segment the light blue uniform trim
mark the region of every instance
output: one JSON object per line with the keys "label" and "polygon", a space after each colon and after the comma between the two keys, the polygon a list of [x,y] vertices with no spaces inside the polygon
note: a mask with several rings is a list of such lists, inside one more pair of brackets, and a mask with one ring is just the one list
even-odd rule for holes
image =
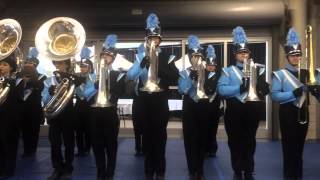
{"label": "light blue uniform trim", "polygon": [[50,100],[52,97],[49,93],[49,88],[53,85],[57,85],[58,83],[55,76],[52,76],[48,78],[44,81],[44,88],[42,92],[42,102],[45,104],[47,104]]}
{"label": "light blue uniform trim", "polygon": [[139,77],[145,81],[147,78],[147,72],[148,72],[146,68],[141,69],[140,64],[145,55],[145,53],[138,53],[140,54],[136,54],[136,58],[131,68],[128,70],[127,75],[127,79],[135,82],[135,94],[138,95],[138,89],[139,81]]}
{"label": "light blue uniform trim", "polygon": [[226,68],[224,68],[222,69],[222,73],[218,81],[217,89],[219,94],[225,98],[229,98],[236,97],[239,101],[243,102],[242,100],[243,98],[241,97],[245,96],[245,93],[241,94],[240,93],[240,86],[242,83],[242,78],[243,74],[241,70],[238,67],[234,66],[230,66]]}
{"label": "light blue uniform trim", "polygon": [[87,79],[85,83],[83,83],[79,86],[76,88],[76,92],[75,92],[78,97],[82,100],[86,99],[88,101],[94,96],[97,90],[94,87],[94,85],[96,78],[95,74],[91,73],[92,74],[89,74]]}
{"label": "light blue uniform trim", "polygon": [[194,85],[193,85],[194,83],[192,79],[189,76],[190,73],[189,70],[184,70],[180,72],[180,76],[178,80],[178,92],[183,95],[187,95],[191,98],[196,102],[199,100],[195,99],[196,95],[196,89]]}
{"label": "light blue uniform trim", "polygon": [[316,74],[315,73],[316,78],[315,76],[318,86],[320,83],[320,68],[318,68],[315,70]]}
{"label": "light blue uniform trim", "polygon": [[282,104],[296,101],[297,98],[294,95],[292,91],[294,90],[294,89],[288,81],[289,80],[286,80],[283,73],[282,74],[282,70],[280,70],[273,73],[272,82],[271,94],[272,100],[273,100]]}
{"label": "light blue uniform trim", "polygon": [[141,69],[140,64],[138,61],[135,61],[132,67],[128,70],[127,75],[128,80],[135,80],[139,78],[140,76],[143,79],[147,79],[147,72],[148,72],[146,68]]}
{"label": "light blue uniform trim", "polygon": [[180,76],[178,80],[178,92],[183,95],[185,95],[189,94],[190,89],[194,87],[192,86],[192,82],[191,78],[189,76],[189,72],[188,70],[184,70],[180,72]]}

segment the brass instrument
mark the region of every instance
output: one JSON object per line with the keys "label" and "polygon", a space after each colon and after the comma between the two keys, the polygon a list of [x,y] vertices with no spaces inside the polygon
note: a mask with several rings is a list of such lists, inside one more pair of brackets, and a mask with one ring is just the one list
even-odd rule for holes
{"label": "brass instrument", "polygon": [[[306,40],[306,56],[307,68],[309,72],[309,78],[307,81],[307,85],[311,86],[317,84],[315,73],[314,64],[313,52],[312,33],[312,27],[311,25],[307,25],[305,30]],[[301,125],[308,123],[308,119],[302,120],[300,118],[300,114],[299,112],[298,121]],[[306,98],[306,94],[304,94],[307,106],[309,104],[308,100],[310,99]],[[300,75],[300,68],[299,69],[299,77]],[[300,81],[300,76],[299,79]],[[302,107],[302,102],[301,105]],[[300,63],[299,66],[300,67]],[[307,115],[306,117],[308,117]]]}
{"label": "brass instrument", "polygon": [[[105,59],[100,59],[97,70],[96,75],[97,75],[97,79],[99,79],[99,82],[97,95],[95,101],[95,103],[91,106],[94,107],[110,107],[115,105],[109,101],[110,99],[110,66],[112,65],[107,65],[105,61]],[[106,81],[107,79],[107,83]]]}
{"label": "brass instrument", "polygon": [[[82,25],[77,21],[71,18],[65,17],[58,17],[49,20],[42,25],[36,33],[35,42],[36,47],[43,58],[56,61],[63,61],[69,59],[71,60],[71,70],[74,70],[74,56],[79,53],[84,45],[86,36],[85,31]],[[50,119],[53,118],[61,112],[67,104],[72,98],[75,90],[75,86],[73,82],[69,78],[64,78],[58,86],[57,84],[56,92],[54,95],[46,105],[44,105],[44,111],[45,117]]]}
{"label": "brass instrument", "polygon": [[257,75],[258,77],[257,71],[257,67],[255,63],[254,63],[252,59],[245,59],[243,65],[243,77],[249,79],[249,89],[245,97],[245,101],[260,101],[259,97],[258,97],[256,89],[257,81]]}
{"label": "brass instrument", "polygon": [[8,96],[10,89],[10,87],[7,83],[6,85],[5,79],[4,77],[0,77],[0,105],[2,105],[6,100]]}
{"label": "brass instrument", "polygon": [[194,82],[194,84],[196,88],[196,99],[207,99],[208,97],[205,93],[204,85],[206,77],[205,74],[206,63],[207,62],[203,61],[203,58],[201,54],[196,54],[192,56],[191,61],[191,65],[192,65],[191,69],[196,70],[198,75],[198,77],[197,81]]}
{"label": "brass instrument", "polygon": [[307,84],[310,85],[315,85],[316,83],[314,64],[313,50],[312,37],[312,27],[311,25],[307,25],[306,30],[306,52],[307,68],[309,72],[309,78]]}
{"label": "brass instrument", "polygon": [[147,80],[144,84],[144,86],[139,90],[144,91],[151,93],[154,92],[160,92],[164,90],[159,87],[158,69],[159,63],[158,54],[156,51],[156,46],[154,41],[150,41],[146,43],[145,42],[146,56],[150,56],[150,65],[148,71]]}
{"label": "brass instrument", "polygon": [[[9,56],[13,53],[15,53],[16,57],[22,57],[22,53],[18,47],[18,45],[20,42],[22,34],[22,29],[20,25],[16,20],[10,19],[2,19],[4,20],[0,20],[0,61],[3,60]],[[0,105],[2,105],[6,100],[10,90],[10,86],[5,81],[7,77],[0,77]],[[17,62],[18,62],[19,58],[16,58]],[[18,63],[18,68],[20,67]]]}

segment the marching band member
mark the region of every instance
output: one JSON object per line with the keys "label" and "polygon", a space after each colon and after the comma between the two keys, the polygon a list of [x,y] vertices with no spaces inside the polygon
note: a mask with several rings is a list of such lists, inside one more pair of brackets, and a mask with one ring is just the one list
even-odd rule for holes
{"label": "marching band member", "polygon": [[[161,41],[160,27],[158,17],[152,13],[147,17],[146,38],[146,49],[148,48],[153,49],[153,44],[155,47],[155,52],[149,53],[151,54],[155,53],[158,58],[151,59],[150,55],[145,56],[139,64],[135,63],[131,72],[128,76],[129,79],[134,79],[139,78],[139,95],[141,102],[141,109],[143,110],[140,114],[140,118],[142,118],[143,128],[143,136],[145,141],[144,145],[145,155],[145,174],[147,179],[153,179],[155,174],[157,179],[164,179],[166,166],[165,151],[167,136],[166,130],[169,117],[168,96],[168,85],[174,83],[178,80],[178,72],[173,63],[169,63],[169,55],[162,52],[159,46]],[[148,73],[154,74],[153,69],[155,66],[158,62],[158,72],[155,76],[160,77],[154,83],[154,79],[149,79]],[[148,50],[146,50],[146,54],[147,54]],[[155,78],[153,75],[151,78]]]}
{"label": "marching band member", "polygon": [[16,61],[15,55],[11,54],[11,55],[0,61],[0,77],[3,78],[0,83],[1,83],[2,88],[9,86],[10,90],[5,101],[0,104],[0,140],[0,179],[3,180],[9,178],[15,174],[16,162],[19,134],[19,126],[21,106],[20,105],[22,101],[21,97],[23,93],[23,84],[21,79],[17,80],[13,76],[16,71],[17,66]]}
{"label": "marching band member", "polygon": [[[247,39],[243,28],[238,26],[233,31],[233,41],[235,49],[234,56],[235,54],[236,64],[223,69],[221,76],[218,82],[218,93],[226,99],[225,126],[228,137],[228,144],[230,149],[232,166],[234,173],[234,179],[243,179],[243,172],[244,174],[244,179],[249,180],[254,179],[253,173],[254,171],[254,156],[256,145],[256,139],[255,137],[259,122],[258,115],[258,107],[254,101],[247,101],[243,98],[245,94],[248,94],[250,78],[244,76],[243,69],[245,61],[249,59],[250,53],[247,44]],[[262,77],[264,77],[259,75],[256,88],[259,96],[262,97],[269,93],[269,89],[268,85]]]}
{"label": "marching band member", "polygon": [[219,120],[220,117],[222,113],[221,110],[220,106],[221,102],[221,99],[217,92],[217,84],[221,73],[217,63],[216,60],[215,50],[213,46],[209,45],[207,49],[207,57],[206,72],[208,75],[208,79],[210,76],[210,81],[205,81],[209,84],[205,86],[205,90],[206,94],[212,97],[210,101],[209,102],[208,115],[209,119],[208,126],[208,131],[207,144],[206,153],[208,157],[215,157],[218,148],[217,139],[216,137],[218,128]]}
{"label": "marching band member", "polygon": [[[63,110],[55,117],[51,119],[47,119],[49,126],[49,140],[51,147],[51,159],[54,170],[52,174],[48,178],[48,180],[56,180],[62,178],[66,180],[72,178],[73,165],[75,140],[74,129],[75,129],[74,124],[75,111],[72,100],[71,98]],[[72,69],[70,58],[65,60],[61,61],[52,60],[53,64],[56,68],[54,75],[50,77],[46,80],[44,82],[45,87],[42,93],[43,98],[42,99],[43,103],[47,104],[54,94],[57,93],[56,90],[57,85],[65,78],[69,79],[76,87],[83,83],[81,79],[71,74]],[[62,143],[64,143],[64,158],[62,152]]]}
{"label": "marching band member", "polygon": [[[189,49],[188,54],[191,67],[188,68],[180,72],[180,77],[178,81],[178,89],[180,93],[184,95],[183,100],[183,131],[185,148],[190,178],[190,179],[195,180],[204,179],[203,172],[203,167],[207,146],[207,141],[209,130],[208,126],[211,119],[209,116],[209,104],[214,98],[215,86],[217,82],[217,79],[213,77],[215,74],[206,70],[208,62],[211,66],[215,57],[213,46],[209,46],[208,51],[209,61],[207,62],[202,53],[202,49],[196,36],[190,35],[188,39],[188,47]],[[200,88],[199,86],[204,86]]]}
{"label": "marching band member", "polygon": [[46,78],[46,76],[37,72],[37,67],[40,61],[37,59],[38,53],[37,49],[34,47],[29,49],[29,53],[21,72],[19,73],[19,77],[23,79],[24,84],[22,110],[22,115],[21,126],[22,134],[24,149],[23,157],[31,157],[35,155],[37,148],[39,136],[40,128],[40,124],[44,122],[44,118],[42,106],[41,102],[42,98],[41,93],[44,87],[43,83]]}
{"label": "marching band member", "polygon": [[[287,45],[286,43],[285,48],[287,63],[284,68],[273,73],[272,84],[272,91],[271,95],[273,100],[280,103],[279,112],[280,128],[283,152],[283,171],[285,179],[302,179],[303,173],[303,151],[304,145],[309,123],[308,122],[308,103],[303,99],[310,98],[306,94],[308,90],[315,96],[319,98],[320,96],[320,85],[308,86],[306,85],[309,74],[307,70],[298,68],[301,60],[302,60],[302,53],[300,41],[298,35],[292,27],[287,34]],[[294,82],[299,87],[295,89]]]}
{"label": "marching band member", "polygon": [[81,52],[80,72],[78,76],[86,80],[76,89],[76,101],[75,105],[76,117],[77,118],[76,123],[76,143],[78,151],[76,156],[87,156],[90,152],[91,145],[90,126],[90,109],[89,100],[93,100],[92,96],[87,97],[87,95],[92,89],[93,85],[95,81],[95,75],[93,72],[93,65],[90,59],[90,55],[91,51],[88,47],[84,47]]}
{"label": "marching band member", "polygon": [[134,92],[133,96],[132,113],[132,118],[134,130],[135,140],[135,152],[136,150],[135,156],[139,156],[143,155],[144,151],[144,144],[142,128],[142,120],[140,116],[142,110],[140,102],[141,102],[139,95],[139,77],[136,77],[136,79],[129,79],[129,77],[134,77],[130,74],[133,72],[134,74],[134,67],[140,65],[140,63],[145,55],[145,50],[143,42],[138,48],[138,52],[135,59],[134,64],[128,71],[128,77],[127,75],[128,80],[131,80],[135,82]]}
{"label": "marching band member", "polygon": [[[100,65],[99,72],[104,71],[107,73],[106,77],[103,77],[104,74],[99,74],[99,81],[95,85],[96,89],[98,89],[96,96],[96,102],[92,105],[91,112],[91,121],[92,145],[96,163],[97,169],[97,180],[113,179],[114,174],[116,165],[117,148],[118,144],[117,137],[118,139],[119,128],[120,124],[117,112],[117,103],[118,99],[125,91],[125,79],[124,74],[118,71],[112,69],[112,63],[114,62],[117,55],[117,50],[115,46],[117,42],[117,35],[108,35],[103,45],[102,51],[100,55]],[[98,99],[101,97],[100,93],[104,94],[105,93],[107,94],[106,100]],[[105,64],[107,69],[103,69],[102,63]],[[105,83],[106,87],[101,85]],[[100,90],[105,91],[105,92],[100,92]],[[106,82],[100,82],[101,80]],[[106,157],[107,159],[107,165],[106,162]]]}

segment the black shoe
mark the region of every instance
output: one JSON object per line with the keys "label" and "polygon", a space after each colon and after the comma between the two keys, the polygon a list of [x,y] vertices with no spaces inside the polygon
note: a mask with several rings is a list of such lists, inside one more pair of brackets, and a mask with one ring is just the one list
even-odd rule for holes
{"label": "black shoe", "polygon": [[104,180],[113,180],[115,178],[112,176],[106,176]]}
{"label": "black shoe", "polygon": [[234,180],[243,180],[242,173],[240,172],[236,172],[235,174],[234,172],[233,179]]}
{"label": "black shoe", "polygon": [[4,175],[0,175],[0,180],[5,180],[11,178],[9,177],[13,177],[13,175],[2,174]]}
{"label": "black shoe", "polygon": [[62,180],[71,180],[72,178],[72,172],[66,172],[62,174],[61,179]]}
{"label": "black shoe", "polygon": [[255,180],[253,173],[244,173],[244,180]]}
{"label": "black shoe", "polygon": [[140,157],[144,155],[141,151],[137,151],[135,154],[136,157]]}
{"label": "black shoe", "polygon": [[145,174],[145,180],[154,180],[153,175],[154,174]]}
{"label": "black shoe", "polygon": [[89,155],[85,152],[78,152],[78,153],[74,155],[77,157],[85,157]]}
{"label": "black shoe", "polygon": [[98,175],[97,180],[105,180],[105,177],[99,177]]}
{"label": "black shoe", "polygon": [[203,173],[199,174],[197,174],[197,180],[205,180]]}
{"label": "black shoe", "polygon": [[197,180],[197,177],[195,173],[191,173],[190,175],[189,173],[189,180]]}
{"label": "black shoe", "polygon": [[155,179],[158,180],[164,180],[164,178],[165,180],[164,175],[157,175]]}
{"label": "black shoe", "polygon": [[62,174],[62,173],[58,171],[54,171],[47,179],[48,180],[59,180],[61,178]]}
{"label": "black shoe", "polygon": [[212,152],[208,152],[207,155],[207,157],[212,158],[216,157],[216,153]]}
{"label": "black shoe", "polygon": [[24,158],[26,158],[35,157],[35,153],[23,153],[21,157]]}

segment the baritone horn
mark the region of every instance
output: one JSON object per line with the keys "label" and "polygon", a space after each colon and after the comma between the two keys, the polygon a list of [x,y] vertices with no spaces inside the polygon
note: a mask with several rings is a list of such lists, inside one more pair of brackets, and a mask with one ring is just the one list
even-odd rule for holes
{"label": "baritone horn", "polygon": [[[74,59],[75,55],[79,53],[84,45],[86,37],[85,31],[83,27],[79,22],[74,19],[67,17],[58,17],[49,20],[42,25],[36,33],[35,44],[40,56],[44,59],[56,61],[63,61],[69,59],[71,60],[71,65],[70,69],[72,74],[74,70]],[[57,85],[56,92],[52,97],[48,103],[44,107],[44,113],[47,118],[51,119],[58,115],[65,107],[72,98],[75,90],[75,85],[70,77],[62,79],[60,84]]]}
{"label": "baritone horn", "polygon": [[191,63],[192,67],[191,68],[196,71],[197,71],[198,77],[194,84],[196,88],[196,98],[199,99],[207,99],[208,97],[205,93],[204,85],[206,77],[205,74],[206,63],[207,62],[203,61],[203,57],[200,53],[196,53],[192,55],[191,59]]}
{"label": "baritone horn", "polygon": [[139,90],[149,92],[149,93],[156,92],[160,92],[164,90],[160,88],[159,83],[158,72],[159,62],[158,53],[156,50],[156,45],[154,41],[147,41],[145,44],[146,54],[150,59],[150,64],[148,70],[147,79],[143,87]]}
{"label": "baritone horn", "polygon": [[257,75],[257,64],[251,59],[245,59],[243,65],[243,77],[249,79],[249,89],[245,97],[245,101],[260,101],[260,98],[258,97],[256,89],[258,73]]}
{"label": "baritone horn", "polygon": [[[20,25],[16,20],[12,19],[2,19],[4,20],[0,20],[0,61],[2,61],[13,53],[15,53],[16,57],[18,57],[22,56],[22,54],[18,47],[19,42],[20,43],[22,35],[22,29]],[[6,78],[10,78],[8,77],[3,77],[0,73],[0,105],[1,105],[5,102],[10,91],[10,86],[6,82]],[[16,60],[18,63],[18,58]]]}

